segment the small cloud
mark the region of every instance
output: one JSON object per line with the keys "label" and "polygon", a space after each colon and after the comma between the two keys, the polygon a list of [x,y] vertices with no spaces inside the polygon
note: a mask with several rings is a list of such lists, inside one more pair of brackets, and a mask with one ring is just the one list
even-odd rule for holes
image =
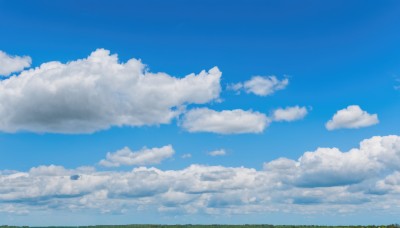
{"label": "small cloud", "polygon": [[279,90],[285,89],[289,82],[290,81],[286,78],[280,80],[275,76],[253,76],[251,79],[242,83],[241,82],[234,84],[232,84],[228,85],[227,89],[235,91],[239,94],[241,90],[243,90],[247,93],[252,93],[259,96],[265,96],[270,95]]}
{"label": "small cloud", "polygon": [[174,150],[171,145],[169,145],[159,148],[152,148],[150,149],[144,148],[138,151],[133,152],[127,147],[124,148],[114,153],[107,153],[106,159],[101,160],[99,163],[100,165],[108,167],[118,167],[122,165],[132,166],[133,165],[144,165],[159,164],[163,160],[170,157],[174,154]]}
{"label": "small cloud", "polygon": [[393,89],[396,90],[400,90],[400,76],[396,74],[393,74],[392,77],[394,81],[393,84]]}
{"label": "small cloud", "polygon": [[184,159],[190,158],[193,156],[189,153],[185,154],[184,154],[180,157]]}
{"label": "small cloud", "polygon": [[268,125],[270,121],[268,117],[264,113],[254,112],[250,110],[246,111],[240,109],[230,110],[216,111],[206,108],[198,108],[188,111],[184,116],[181,125],[184,129],[190,132],[209,132],[221,134],[231,134],[254,133],[259,133],[263,132]]}
{"label": "small cloud", "polygon": [[27,56],[12,56],[0,50],[0,75],[6,76],[14,72],[18,72],[23,70],[25,68],[30,67],[32,62],[31,57]]}
{"label": "small cloud", "polygon": [[395,91],[396,90],[400,90],[400,78],[396,77],[395,82],[396,80],[397,85],[394,86]]}
{"label": "small cloud", "polygon": [[370,114],[365,111],[364,111],[357,105],[351,105],[346,108],[338,111],[337,111],[330,121],[328,121],[325,126],[329,130],[333,130],[343,128],[358,128],[367,127],[379,123],[378,117],[377,114]]}
{"label": "small cloud", "polygon": [[236,92],[236,94],[239,95],[243,87],[243,83],[239,83],[241,82],[234,84],[228,84],[227,86],[227,90],[237,91]]}
{"label": "small cloud", "polygon": [[306,107],[293,106],[293,107],[280,108],[273,111],[273,117],[272,117],[274,121],[285,121],[289,122],[297,120],[302,119],[306,116],[308,112]]}
{"label": "small cloud", "polygon": [[223,149],[218,149],[220,150],[215,150],[208,153],[208,155],[213,156],[213,157],[216,156],[224,156],[226,155],[226,151]]}

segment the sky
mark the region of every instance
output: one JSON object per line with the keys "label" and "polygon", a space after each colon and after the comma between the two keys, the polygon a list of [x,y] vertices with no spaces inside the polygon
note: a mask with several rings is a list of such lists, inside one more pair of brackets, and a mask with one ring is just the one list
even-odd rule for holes
{"label": "sky", "polygon": [[182,1],[121,1],[86,0],[82,1],[0,1],[0,224],[37,226],[153,223],[166,224],[242,224],[247,223],[344,225],[386,224],[399,223],[400,201],[400,1],[288,1]]}

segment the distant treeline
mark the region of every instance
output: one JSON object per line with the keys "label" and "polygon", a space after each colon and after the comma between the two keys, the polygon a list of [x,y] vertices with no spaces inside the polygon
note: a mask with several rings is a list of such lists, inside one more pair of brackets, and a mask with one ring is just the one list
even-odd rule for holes
{"label": "distant treeline", "polygon": [[371,228],[400,228],[400,224],[382,225],[356,226],[326,226],[304,225],[252,225],[248,224],[244,225],[216,225],[218,224],[210,225],[193,225],[189,224],[185,225],[154,225],[148,224],[150,225],[108,225],[86,226],[56,226],[40,227],[18,226],[8,226],[6,225],[0,226],[0,228],[186,228],[184,227],[193,228],[360,228],[364,227]]}

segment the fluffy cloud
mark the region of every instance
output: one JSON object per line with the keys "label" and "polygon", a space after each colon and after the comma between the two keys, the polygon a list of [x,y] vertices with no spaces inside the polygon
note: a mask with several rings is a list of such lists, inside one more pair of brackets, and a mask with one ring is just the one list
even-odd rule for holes
{"label": "fluffy cloud", "polygon": [[146,165],[157,164],[161,163],[161,161],[170,157],[174,155],[174,150],[171,145],[169,145],[159,148],[152,148],[150,149],[144,148],[139,151],[133,152],[127,147],[124,148],[114,153],[107,153],[106,158],[100,161],[99,164],[103,166],[112,167],[117,167],[123,165],[133,166],[134,165]]}
{"label": "fluffy cloud", "polygon": [[302,119],[306,116],[308,112],[306,107],[293,106],[293,107],[280,108],[273,111],[272,118],[275,121],[288,121],[288,122],[296,120]]}
{"label": "fluffy cloud", "polygon": [[8,171],[0,171],[0,206],[2,212],[13,213],[24,211],[53,209],[66,210],[78,210],[93,209],[105,213],[133,208],[148,210],[155,208],[160,212],[222,214],[244,214],[254,212],[280,211],[302,213],[336,213],[345,207],[345,212],[365,210],[386,210],[392,213],[398,209],[400,186],[400,136],[378,136],[362,141],[359,147],[343,152],[335,148],[319,148],[314,151],[305,153],[297,160],[282,158],[265,163],[263,170],[241,167],[232,167],[193,165],[180,170],[162,170],[154,168],[139,167],[129,171],[97,171],[87,167],[75,169],[68,169],[58,166],[43,166],[32,168],[28,172]]}
{"label": "fluffy cloud", "polygon": [[6,76],[14,72],[18,72],[23,70],[25,68],[30,67],[30,66],[32,62],[31,58],[28,56],[11,56],[4,52],[0,50],[0,75]]}
{"label": "fluffy cloud", "polygon": [[190,132],[210,132],[222,134],[230,134],[253,133],[261,133],[268,125],[270,121],[264,114],[258,112],[248,111],[241,110],[241,109],[217,111],[211,110],[207,108],[199,108],[188,111],[184,116],[181,125],[183,128]]}
{"label": "fluffy cloud", "polygon": [[213,156],[224,156],[226,155],[226,151],[223,149],[218,149],[220,150],[215,150],[208,153],[208,155]]}
{"label": "fluffy cloud", "polygon": [[315,151],[305,153],[296,161],[284,158],[278,159],[264,164],[264,169],[270,171],[279,171],[285,177],[284,179],[294,185],[304,187],[323,187],[338,186],[361,183],[361,182],[371,178],[375,178],[388,172],[392,172],[400,169],[400,137],[394,135],[390,136],[376,136],[362,141],[359,148],[354,148],[345,153],[336,148],[319,148]]}
{"label": "fluffy cloud", "polygon": [[65,133],[88,133],[116,126],[134,126],[167,124],[175,117],[180,114],[182,107],[187,104],[203,104],[218,98],[220,93],[220,82],[221,72],[215,67],[208,71],[202,71],[198,75],[190,74],[182,78],[173,77],[165,73],[154,73],[148,72],[145,65],[136,59],[131,59],[124,63],[119,63],[117,55],[110,55],[109,50],[97,49],[87,58],[66,63],[54,62],[45,63],[34,69],[27,70],[0,82],[0,131],[9,132],[23,131]]}
{"label": "fluffy cloud", "polygon": [[243,89],[247,93],[251,93],[255,94],[259,96],[266,96],[272,94],[277,91],[283,89],[288,85],[289,81],[287,78],[280,80],[275,77],[277,76],[267,76],[269,77],[261,76],[253,76],[251,79],[242,83],[239,83],[228,86],[228,89],[231,89],[238,92]]}
{"label": "fluffy cloud", "polygon": [[399,194],[400,192],[400,171],[397,171],[389,175],[382,180],[377,181],[377,182],[368,189],[367,192],[373,194],[385,194],[392,193]]}
{"label": "fluffy cloud", "polygon": [[329,130],[333,130],[343,128],[360,128],[369,126],[377,124],[379,122],[377,114],[370,114],[365,111],[364,111],[357,105],[351,105],[346,108],[338,111],[337,111],[330,121],[328,121],[325,126]]}

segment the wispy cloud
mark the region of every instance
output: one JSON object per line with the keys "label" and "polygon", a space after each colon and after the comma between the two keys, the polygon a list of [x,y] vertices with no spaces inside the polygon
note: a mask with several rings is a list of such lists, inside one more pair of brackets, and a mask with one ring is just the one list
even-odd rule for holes
{"label": "wispy cloud", "polygon": [[252,93],[259,96],[265,96],[270,95],[279,90],[281,90],[285,88],[289,83],[289,79],[285,78],[281,80],[280,80],[275,76],[254,76],[249,80],[244,82],[240,82],[235,84],[228,85],[227,89],[237,91],[238,93],[242,90],[243,90],[247,93]]}
{"label": "wispy cloud", "polygon": [[398,77],[395,78],[396,84],[394,87],[395,90],[400,90],[400,78]]}
{"label": "wispy cloud", "polygon": [[187,158],[191,158],[192,156],[192,154],[188,153],[184,154],[181,156],[181,158],[186,159]]}
{"label": "wispy cloud", "polygon": [[216,150],[209,152],[208,151],[208,155],[215,157],[216,156],[225,156],[227,154],[225,150],[223,149],[218,149],[220,150]]}

